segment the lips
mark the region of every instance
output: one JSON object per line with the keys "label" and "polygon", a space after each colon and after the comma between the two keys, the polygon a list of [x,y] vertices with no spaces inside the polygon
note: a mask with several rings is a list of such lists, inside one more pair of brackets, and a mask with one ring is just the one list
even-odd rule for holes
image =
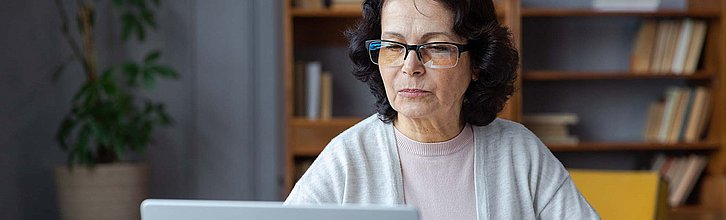
{"label": "lips", "polygon": [[402,89],[398,91],[399,93],[399,95],[406,97],[413,98],[425,96],[431,93],[432,92],[424,90],[418,89]]}

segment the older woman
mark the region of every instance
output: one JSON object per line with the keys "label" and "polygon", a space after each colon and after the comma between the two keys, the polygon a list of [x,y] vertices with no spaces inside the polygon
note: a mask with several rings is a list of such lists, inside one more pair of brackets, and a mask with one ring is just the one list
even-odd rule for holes
{"label": "older woman", "polygon": [[518,55],[511,42],[508,30],[497,22],[491,0],[366,0],[363,4],[363,20],[347,34],[350,41],[350,56],[355,66],[354,75],[369,86],[377,101],[377,113],[345,131],[332,140],[294,187],[285,203],[337,203],[410,204],[418,208],[423,219],[599,219],[598,215],[578,191],[563,166],[535,136],[520,124],[495,118],[513,91]]}

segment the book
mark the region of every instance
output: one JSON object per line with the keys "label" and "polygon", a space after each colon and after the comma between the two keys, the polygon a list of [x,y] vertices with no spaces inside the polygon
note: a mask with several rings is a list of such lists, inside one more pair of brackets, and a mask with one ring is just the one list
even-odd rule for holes
{"label": "book", "polygon": [[700,140],[700,139],[702,135],[705,131],[707,126],[708,126],[708,120],[707,120],[710,116],[712,110],[711,93],[707,88],[702,88],[703,92],[705,93],[704,98],[704,100],[700,112],[698,116],[698,120],[696,123],[695,139],[694,141]]}
{"label": "book", "polygon": [[656,39],[657,24],[657,20],[645,20],[641,25],[636,39],[635,44],[633,51],[631,55],[630,66],[632,72],[637,73],[649,72],[650,67],[651,58],[653,55],[655,45],[654,43]]}
{"label": "book", "polygon": [[646,122],[644,128],[644,140],[649,141],[657,141],[657,137],[661,124],[664,106],[664,102],[658,101],[650,104],[648,112],[646,116]]}
{"label": "book", "polygon": [[665,51],[667,47],[666,45],[668,38],[667,40],[670,24],[669,26],[669,22],[663,21],[658,21],[656,29],[656,38],[654,44],[654,50],[651,59],[649,70],[654,73],[661,73],[660,68],[664,62],[664,57]]}
{"label": "book", "polygon": [[321,96],[320,119],[326,120],[330,120],[332,117],[332,87],[333,87],[332,74],[327,71],[323,71],[321,78]]}
{"label": "book", "polygon": [[294,83],[294,114],[297,116],[303,116],[307,115],[306,110],[306,83],[305,62],[301,61],[296,61],[294,65],[294,73],[293,77]]}
{"label": "book", "polygon": [[682,116],[680,125],[678,127],[678,134],[676,139],[679,141],[684,141],[685,139],[685,135],[687,128],[689,117],[691,115],[694,108],[694,104],[696,92],[694,88],[689,88],[687,93],[687,100],[685,110]]}
{"label": "book", "polygon": [[686,126],[683,138],[685,142],[694,142],[698,141],[697,126],[700,119],[701,115],[705,114],[704,110],[706,100],[706,96],[709,91],[704,87],[697,87],[694,92],[693,100],[691,110],[688,115],[686,121]]}
{"label": "book", "polygon": [[695,73],[699,60],[701,56],[702,49],[704,44],[707,31],[706,21],[698,20],[693,22],[693,31],[688,49],[684,63],[684,74],[689,75]]}
{"label": "book", "polygon": [[539,124],[561,124],[570,125],[575,124],[579,121],[579,117],[573,113],[539,113],[535,114],[528,114],[523,116],[523,123],[528,125]]}
{"label": "book", "polygon": [[680,92],[680,88],[676,87],[669,87],[666,91],[665,97],[665,101],[663,113],[659,130],[657,137],[657,142],[668,142],[668,136],[672,127],[673,118],[677,107],[677,103]]}
{"label": "book", "polygon": [[678,180],[677,186],[673,190],[669,200],[670,206],[678,206],[683,205],[688,196],[691,192],[698,178],[703,171],[707,163],[706,157],[702,156],[695,155],[691,155],[686,158],[683,158],[684,161],[682,169],[682,174]]}
{"label": "book", "polygon": [[662,57],[663,56],[661,65],[658,69],[658,73],[670,73],[673,65],[674,56],[676,49],[676,45],[678,40],[681,23],[681,20],[672,20],[670,19],[662,21],[667,24],[666,38],[663,52]]}
{"label": "book", "polygon": [[575,145],[579,143],[579,138],[575,136],[568,135],[566,136],[538,136],[543,143],[548,144],[569,145]]}
{"label": "book", "polygon": [[569,136],[569,132],[567,127],[566,125],[556,124],[531,124],[526,126],[529,129],[536,135],[540,137],[547,136],[562,137]]}
{"label": "book", "polygon": [[679,141],[679,137],[683,124],[684,116],[689,103],[690,94],[691,90],[687,88],[680,88],[677,98],[676,110],[673,112],[674,116],[672,117],[671,128],[670,126],[669,131],[666,143],[675,143]]}
{"label": "book", "polygon": [[688,18],[683,21],[678,35],[678,39],[675,47],[675,51],[671,68],[671,72],[677,74],[682,74],[684,70],[686,57],[690,43],[694,25],[693,27],[694,22],[692,19]]}
{"label": "book", "polygon": [[306,68],[306,84],[307,82],[306,90],[307,88],[306,98],[307,104],[306,102],[307,109],[306,107],[307,118],[312,120],[316,120],[320,118],[320,102],[321,84],[320,86],[321,80],[322,68],[320,62],[315,61],[307,63]]}

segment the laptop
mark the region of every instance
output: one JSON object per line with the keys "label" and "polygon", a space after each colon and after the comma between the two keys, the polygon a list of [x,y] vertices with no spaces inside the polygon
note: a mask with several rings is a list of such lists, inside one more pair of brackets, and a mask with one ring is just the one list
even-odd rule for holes
{"label": "laptop", "polygon": [[410,206],[363,205],[285,205],[281,202],[235,201],[193,200],[176,200],[148,199],[141,202],[141,220],[289,220],[293,219],[298,220],[368,220],[372,219],[381,220],[419,220],[418,210]]}

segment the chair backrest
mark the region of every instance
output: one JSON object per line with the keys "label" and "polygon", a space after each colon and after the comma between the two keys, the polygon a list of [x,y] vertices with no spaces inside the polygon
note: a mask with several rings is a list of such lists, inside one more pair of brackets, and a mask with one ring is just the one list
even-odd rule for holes
{"label": "chair backrest", "polygon": [[657,172],[645,171],[626,171],[604,170],[591,170],[569,169],[570,175],[579,190],[597,212],[601,215],[602,219],[615,219],[622,220],[635,219],[639,220],[648,219],[664,219],[667,212],[667,187],[666,183]]}

